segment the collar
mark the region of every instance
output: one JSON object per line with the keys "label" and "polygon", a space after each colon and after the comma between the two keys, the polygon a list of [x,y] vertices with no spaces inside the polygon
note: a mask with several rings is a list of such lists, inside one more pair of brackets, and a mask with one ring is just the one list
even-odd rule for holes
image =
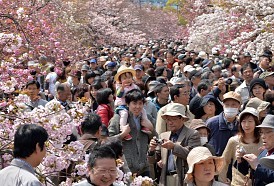
{"label": "collar", "polygon": [[273,148],[267,152],[267,156],[272,155],[274,152],[274,148]]}
{"label": "collar", "polygon": [[12,165],[26,170],[33,174],[35,174],[34,168],[27,162],[24,160],[18,158],[14,158],[16,159],[13,159],[10,165]]}
{"label": "collar", "polygon": [[184,126],[184,125],[176,132],[175,133],[171,132],[171,136],[175,134],[176,134],[178,138],[180,134]]}

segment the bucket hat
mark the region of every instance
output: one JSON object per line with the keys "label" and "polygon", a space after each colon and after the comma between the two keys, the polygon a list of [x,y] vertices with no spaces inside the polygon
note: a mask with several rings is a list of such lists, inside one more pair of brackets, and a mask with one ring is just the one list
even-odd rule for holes
{"label": "bucket hat", "polygon": [[189,127],[195,130],[202,128],[206,128],[209,134],[211,130],[206,126],[204,121],[201,119],[193,119],[190,124]]}
{"label": "bucket hat", "polygon": [[224,165],[224,161],[223,157],[219,157],[213,156],[207,147],[203,147],[199,146],[192,149],[189,153],[187,157],[187,161],[189,168],[187,172],[186,179],[185,177],[186,182],[190,182],[194,179],[193,178],[192,172],[193,174],[195,164],[203,162],[210,159],[213,159],[215,163],[216,171],[215,173],[218,174],[220,173]]}
{"label": "bucket hat", "polygon": [[223,102],[224,102],[228,99],[233,99],[237,101],[238,101],[241,105],[242,101],[240,94],[239,94],[235,92],[231,91],[226,93],[223,95]]}
{"label": "bucket hat", "polygon": [[171,103],[166,106],[166,111],[165,113],[161,115],[162,119],[165,119],[167,115],[168,116],[180,116],[188,120],[189,119],[185,114],[185,108],[182,104],[176,103]]}
{"label": "bucket hat", "polygon": [[136,75],[136,72],[133,68],[127,67],[123,65],[124,66],[119,67],[118,71],[117,69],[117,73],[114,77],[114,80],[117,82],[119,82],[119,78],[121,74],[129,72],[130,73],[132,73],[133,77]]}
{"label": "bucket hat", "polygon": [[256,126],[256,127],[263,128],[270,128],[274,129],[274,115],[272,115],[268,114],[264,119],[261,125]]}
{"label": "bucket hat", "polygon": [[239,115],[239,119],[241,122],[241,120],[243,116],[243,115],[248,113],[258,118],[259,120],[259,114],[257,110],[255,108],[251,107],[246,107]]}

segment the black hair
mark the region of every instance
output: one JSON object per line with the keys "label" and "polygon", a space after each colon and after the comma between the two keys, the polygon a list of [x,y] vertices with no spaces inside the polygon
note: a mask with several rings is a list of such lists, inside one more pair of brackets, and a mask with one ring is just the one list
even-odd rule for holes
{"label": "black hair", "polygon": [[177,84],[170,87],[170,96],[172,101],[176,100],[175,99],[175,95],[178,96],[180,95],[180,90],[178,89],[183,88],[187,86],[184,84]]}
{"label": "black hair", "polygon": [[121,77],[124,73],[127,78],[129,76],[129,73],[132,77],[133,79],[133,74],[130,72],[126,72],[121,74],[120,75],[118,78],[119,82],[121,82]]}
{"label": "black hair", "polygon": [[15,158],[26,158],[30,156],[36,149],[37,142],[42,151],[43,150],[45,146],[45,142],[47,141],[49,136],[48,135],[47,131],[42,127],[35,124],[24,124],[26,125],[21,125],[17,130],[14,136],[14,145],[13,154]]}
{"label": "black hair", "polygon": [[65,85],[63,84],[58,84],[56,88],[57,93],[59,91],[60,91],[64,92],[65,90]]}
{"label": "black hair", "polygon": [[91,71],[87,73],[84,78],[85,83],[89,84],[88,79],[93,78],[97,77],[95,76],[97,75],[93,72]]}
{"label": "black hair", "polygon": [[155,94],[160,93],[164,87],[167,87],[167,85],[163,83],[161,83],[157,85],[156,86],[154,90]]}
{"label": "black hair", "polygon": [[154,68],[148,68],[146,72],[149,76],[154,77],[156,76]]}
{"label": "black hair", "polygon": [[108,97],[112,94],[112,90],[110,88],[106,88],[104,89],[98,90],[96,97],[97,102],[99,105],[102,104],[108,104],[110,103],[108,99]]}
{"label": "black hair", "polygon": [[95,88],[94,89],[98,90],[103,88],[101,79],[95,79],[92,85],[91,84],[91,88]]}
{"label": "black hair", "polygon": [[232,62],[233,64],[233,60],[229,58],[225,58],[224,60],[223,58],[223,68],[225,69],[229,67]]}
{"label": "black hair", "polygon": [[56,67],[52,66],[49,68],[50,73],[51,72],[54,72],[54,68]]}
{"label": "black hair", "polygon": [[167,70],[166,67],[162,66],[158,67],[155,69],[155,76],[157,77],[162,76],[164,71]]}
{"label": "black hair", "polygon": [[138,89],[133,89],[126,93],[125,98],[125,102],[128,104],[130,104],[130,102],[136,102],[140,100],[144,103],[145,103],[145,98],[141,91]]}
{"label": "black hair", "polygon": [[29,85],[36,85],[37,89],[40,89],[40,83],[39,82],[35,80],[30,80],[32,81],[28,81],[26,85],[26,87],[27,89]]}
{"label": "black hair", "polygon": [[209,87],[207,83],[203,81],[202,81],[198,84],[197,89],[197,90],[200,94],[201,92],[201,90],[208,90]]}
{"label": "black hair", "polygon": [[240,71],[241,71],[242,75],[244,71],[248,68],[250,68],[252,71],[253,73],[253,69],[250,63],[245,63],[242,67]]}
{"label": "black hair", "polygon": [[93,150],[90,155],[89,158],[88,165],[91,169],[92,168],[96,165],[96,160],[99,159],[109,158],[114,160],[114,161],[116,160],[116,156],[114,151],[113,150],[113,149],[108,146],[102,146],[98,148]]}
{"label": "black hair", "polygon": [[108,141],[104,144],[101,146],[107,146],[111,148],[115,153],[116,154],[116,158],[118,158],[122,156],[123,156],[123,146],[121,141],[117,139],[112,139],[114,140],[110,140]]}
{"label": "black hair", "polygon": [[189,57],[185,59],[185,63],[186,65],[190,65],[191,61],[192,63],[192,58]]}
{"label": "black hair", "polygon": [[102,125],[101,117],[99,115],[92,113],[89,114],[85,116],[83,121],[81,123],[81,129],[84,134],[86,133],[91,134],[96,134],[99,130],[99,129]]}

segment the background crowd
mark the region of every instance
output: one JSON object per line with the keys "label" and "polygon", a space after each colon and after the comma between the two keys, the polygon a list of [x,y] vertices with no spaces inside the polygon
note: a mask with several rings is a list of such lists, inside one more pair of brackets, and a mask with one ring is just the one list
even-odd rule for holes
{"label": "background crowd", "polygon": [[[71,132],[64,143],[65,145],[78,140],[83,146],[82,150],[86,155],[90,155],[86,171],[88,180],[77,180],[79,185],[111,185],[117,179],[116,159],[121,159],[123,163],[119,170],[146,178],[147,184],[156,184],[168,186],[181,185],[254,185],[259,186],[274,182],[274,172],[270,166],[274,152],[274,82],[274,70],[272,62],[272,51],[266,47],[257,59],[248,52],[243,52],[238,55],[233,55],[229,53],[221,54],[220,50],[215,46],[209,54],[203,51],[187,51],[180,41],[159,40],[136,45],[110,46],[98,48],[91,48],[87,53],[88,58],[74,63],[68,60],[63,61],[62,67],[57,67],[51,57],[42,55],[35,61],[30,61],[24,65],[30,70],[29,80],[23,88],[14,87],[15,91],[11,93],[1,92],[2,102],[11,102],[20,94],[26,93],[29,98],[24,104],[24,112],[31,112],[36,109],[58,102],[67,115],[74,117],[71,110],[77,110],[79,104],[85,108],[85,112],[81,117],[81,122],[71,126]],[[48,138],[47,132],[35,125],[26,130],[43,132],[43,140],[39,140],[39,134],[34,135],[34,143],[28,146],[29,152],[23,153],[26,149],[17,149],[16,145],[23,145],[15,141],[17,136],[20,140],[25,131],[22,124],[15,135],[13,155],[15,159],[11,163],[11,165],[0,172],[0,181],[8,185],[15,185],[20,182],[11,175],[11,166],[22,167],[32,174],[39,165],[46,154],[44,145]],[[75,162],[57,174],[62,174],[61,179],[56,180],[57,176],[48,178],[52,184],[58,184],[71,174],[70,170],[77,166]],[[9,113],[6,105],[1,105],[1,110],[4,115]],[[23,174],[21,181],[32,182],[35,178],[25,180]]]}

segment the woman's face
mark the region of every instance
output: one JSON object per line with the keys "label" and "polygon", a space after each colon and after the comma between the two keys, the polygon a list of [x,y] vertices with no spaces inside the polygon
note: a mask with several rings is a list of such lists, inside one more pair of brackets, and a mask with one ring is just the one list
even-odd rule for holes
{"label": "woman's face", "polygon": [[109,103],[113,102],[114,101],[113,94],[110,94],[108,98]]}
{"label": "woman's face", "polygon": [[167,77],[167,70],[165,69],[162,74],[162,76]]}
{"label": "woman's face", "polygon": [[248,115],[244,118],[243,119],[241,123],[241,126],[243,130],[246,134],[254,133],[254,132],[256,125],[255,121],[253,116],[249,115]]}
{"label": "woman's face", "polygon": [[209,159],[200,163],[196,163],[194,169],[194,173],[193,173],[195,181],[198,182],[209,182],[213,180],[214,179],[215,171],[215,164],[213,159]]}
{"label": "woman's face", "polygon": [[93,87],[91,89],[91,94],[93,98],[97,98],[96,97],[98,90]]}
{"label": "woman's face", "polygon": [[263,96],[266,90],[261,86],[262,85],[257,84],[252,88],[252,92],[254,96],[262,100],[263,100]]}
{"label": "woman's face", "polygon": [[208,115],[215,115],[216,108],[214,103],[212,101],[208,101],[208,102],[203,108],[204,112]]}
{"label": "woman's face", "polygon": [[88,79],[88,84],[90,84],[90,85],[94,82],[94,78],[92,77]]}

